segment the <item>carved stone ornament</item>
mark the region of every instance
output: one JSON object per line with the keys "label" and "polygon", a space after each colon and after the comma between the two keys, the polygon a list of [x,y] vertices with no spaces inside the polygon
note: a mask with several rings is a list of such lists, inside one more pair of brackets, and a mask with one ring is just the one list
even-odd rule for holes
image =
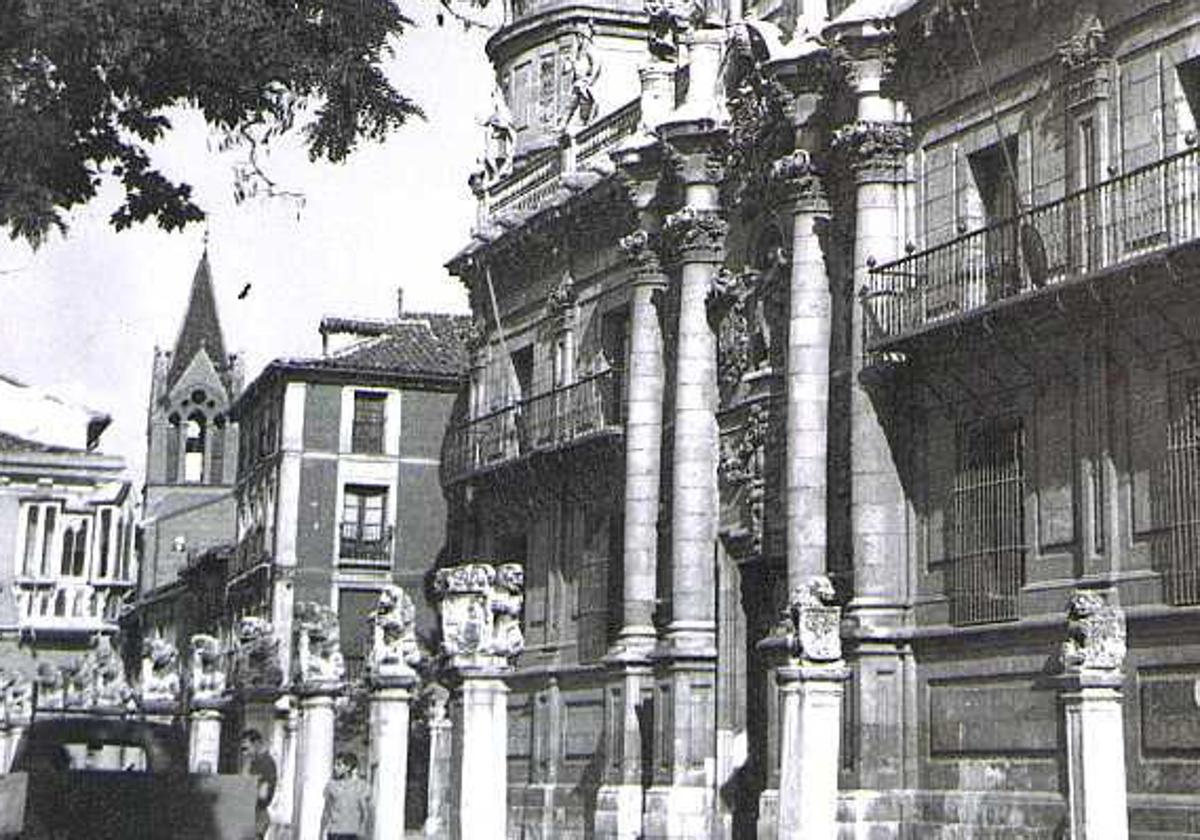
{"label": "carved stone ornament", "polygon": [[677,59],[682,36],[703,20],[703,7],[694,0],[645,0],[644,7],[649,17],[648,49],[653,57],[660,61],[673,62]]}
{"label": "carved stone ornament", "polygon": [[216,637],[206,634],[195,634],[190,639],[190,684],[191,700],[193,705],[201,705],[219,702],[223,697],[226,687],[226,678],[222,645]]}
{"label": "carved stone ornament", "polygon": [[578,296],[573,277],[569,270],[564,270],[559,282],[548,294],[545,303],[545,316],[547,321],[554,329],[561,330],[569,329],[573,324]]}
{"label": "carved stone ornament", "polygon": [[390,584],[381,590],[376,609],[372,614],[373,632],[369,663],[369,672],[372,677],[385,679],[410,676],[414,674],[413,668],[422,658],[416,635],[415,622],[415,608],[411,599],[403,589]]}
{"label": "carved stone ornament", "polygon": [[6,679],[3,691],[3,703],[4,719],[9,726],[26,726],[32,721],[34,701],[33,683],[23,675],[17,674],[9,674]]}
{"label": "carved stone ornament", "polygon": [[802,149],[797,149],[775,160],[771,165],[768,177],[768,200],[778,203],[788,201],[825,203],[825,195],[821,177],[813,165],[809,153]]}
{"label": "carved stone ornament", "polygon": [[1059,59],[1065,69],[1071,71],[1082,69],[1095,62],[1106,58],[1108,54],[1107,41],[1104,27],[1098,18],[1093,15],[1086,19],[1073,35],[1058,45],[1056,51]]}
{"label": "carved stone ornament", "polygon": [[271,623],[265,619],[254,616],[248,616],[239,621],[234,651],[232,682],[240,689],[272,689],[280,687],[283,682],[283,672],[280,662],[279,641],[275,636]]}
{"label": "carved stone ornament", "polygon": [[908,125],[890,122],[858,121],[835,130],[831,143],[833,149],[848,159],[852,168],[859,170],[877,167],[898,167],[912,146],[912,132]]}
{"label": "carved stone ornament", "polygon": [[754,403],[748,410],[745,421],[739,433],[729,439],[728,447],[722,454],[718,467],[718,475],[725,484],[736,487],[763,479],[764,451],[769,429],[769,413],[763,403]]}
{"label": "carved stone ornament", "polygon": [[841,659],[842,653],[840,630],[841,609],[834,604],[835,593],[833,585],[829,578],[818,574],[792,590],[786,618],[788,625],[789,650],[791,655],[805,662],[816,663],[832,663]]}
{"label": "carved stone ornament", "polygon": [[693,261],[721,261],[728,224],[718,211],[685,207],[664,218],[662,234],[664,254],[668,260]]}
{"label": "carved stone ornament", "polygon": [[793,96],[784,85],[767,73],[760,62],[753,62],[738,81],[728,102],[730,118],[729,137],[725,163],[726,176],[722,188],[722,198],[726,206],[741,208],[743,216],[751,215],[770,201],[768,188],[773,162],[793,149],[795,130],[791,123]]}
{"label": "carved stone ornament", "polygon": [[659,256],[655,247],[657,237],[642,229],[638,229],[618,239],[618,247],[635,267],[637,274],[641,276],[655,275],[660,272]]}
{"label": "carved stone ornament", "polygon": [[1067,603],[1067,639],[1062,644],[1061,659],[1064,670],[1068,673],[1086,671],[1116,671],[1121,668],[1126,654],[1126,635],[1124,615],[1118,607],[1108,605],[1098,593],[1084,590],[1076,590]]}
{"label": "carved stone ornament", "polygon": [[335,611],[327,605],[309,601],[296,603],[294,614],[294,624],[296,639],[295,680],[298,685],[310,688],[341,685],[345,675],[344,659],[341,652],[338,617]]}
{"label": "carved stone ornament", "polygon": [[442,630],[442,652],[450,661],[452,667],[476,664],[496,665],[516,657],[525,648],[520,623],[520,616],[523,604],[523,570],[519,564],[503,564],[496,567],[481,562],[440,569],[435,578],[435,591],[439,599]]}
{"label": "carved stone ornament", "polygon": [[132,704],[133,694],[125,678],[124,665],[106,636],[97,636],[93,641],[94,647],[80,658],[68,662],[59,669],[42,671],[39,667],[39,697],[42,696],[41,685],[44,676],[50,708],[62,708],[74,710],[91,710],[95,709],[124,710]]}
{"label": "carved stone ornament", "polygon": [[40,708],[53,710],[64,708],[65,704],[66,676],[62,667],[45,662],[41,662],[37,668],[36,677],[38,704]]}
{"label": "carved stone ornament", "polygon": [[180,698],[180,679],[178,670],[179,660],[178,652],[174,645],[164,639],[159,634],[144,640],[142,648],[141,670],[139,692],[141,705],[176,705]]}

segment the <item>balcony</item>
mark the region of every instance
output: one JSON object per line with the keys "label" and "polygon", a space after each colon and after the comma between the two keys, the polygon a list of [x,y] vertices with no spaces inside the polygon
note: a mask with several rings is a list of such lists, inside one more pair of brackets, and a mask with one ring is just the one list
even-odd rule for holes
{"label": "balcony", "polygon": [[342,522],[340,528],[338,565],[342,567],[352,566],[357,567],[390,569],[391,563],[393,530],[391,526],[376,526],[364,525],[357,522]]}
{"label": "balcony", "polygon": [[527,456],[561,450],[595,438],[620,434],[622,419],[622,381],[618,372],[611,370],[587,377],[571,385],[541,394],[460,425],[448,432],[443,460],[446,482],[453,483]]}
{"label": "balcony", "polygon": [[510,174],[498,180],[487,189],[487,205],[491,215],[510,214],[529,216],[551,204],[565,186],[563,176],[574,171],[588,169],[617,147],[619,143],[636,132],[640,122],[640,101],[636,100],[584,127],[565,148],[544,149],[520,160]]}
{"label": "balcony", "polygon": [[1003,305],[1168,251],[1200,238],[1200,148],[1194,147],[948,242],[872,269],[869,287],[864,291],[862,303],[866,310],[865,347],[873,352],[891,349],[908,338]]}

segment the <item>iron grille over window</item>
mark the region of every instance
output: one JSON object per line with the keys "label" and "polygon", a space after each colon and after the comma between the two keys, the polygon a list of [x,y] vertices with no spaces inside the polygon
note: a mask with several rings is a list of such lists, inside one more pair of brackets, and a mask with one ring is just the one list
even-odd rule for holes
{"label": "iron grille over window", "polygon": [[356,392],[354,399],[354,412],[352,434],[352,453],[382,453],[384,449],[384,438],[386,395],[372,392]]}
{"label": "iron grille over window", "polygon": [[1167,598],[1174,604],[1200,604],[1200,369],[1193,368],[1173,375],[1168,384],[1168,413],[1167,446],[1164,474],[1164,539],[1167,561]]}
{"label": "iron grille over window", "polygon": [[951,623],[960,625],[1009,620],[1019,617],[1019,593],[1024,581],[1024,515],[1023,428],[1019,418],[999,418],[966,425],[960,429],[958,461],[952,500],[952,555],[946,571]]}
{"label": "iron grille over window", "polygon": [[340,558],[390,563],[390,533],[385,524],[386,488],[378,487],[353,485],[347,487],[344,494],[343,509],[340,527]]}

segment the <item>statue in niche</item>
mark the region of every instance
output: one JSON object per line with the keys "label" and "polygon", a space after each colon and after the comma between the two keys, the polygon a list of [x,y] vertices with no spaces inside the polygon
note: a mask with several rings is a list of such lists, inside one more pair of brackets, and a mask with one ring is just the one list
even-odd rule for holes
{"label": "statue in niche", "polygon": [[378,677],[408,675],[421,658],[421,652],[417,641],[415,627],[415,608],[411,599],[403,589],[390,584],[381,591],[376,609],[373,613],[373,634],[370,664],[371,673]]}
{"label": "statue in niche", "polygon": [[601,65],[595,49],[594,38],[595,33],[593,23],[589,20],[576,33],[574,53],[568,64],[567,68],[571,81],[571,99],[560,125],[560,131],[566,131],[573,117],[578,113],[580,123],[585,126],[591,123],[596,114],[597,106],[594,87],[601,73]]}
{"label": "statue in niche", "polygon": [[190,638],[191,658],[190,679],[192,703],[212,702],[221,698],[226,688],[226,677],[222,664],[223,654],[220,642],[216,637],[206,634],[196,634]]}

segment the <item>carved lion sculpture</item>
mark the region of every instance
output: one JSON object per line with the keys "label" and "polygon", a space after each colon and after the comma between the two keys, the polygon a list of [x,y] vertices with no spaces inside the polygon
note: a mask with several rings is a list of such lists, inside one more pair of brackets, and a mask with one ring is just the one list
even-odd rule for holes
{"label": "carved lion sculpture", "polygon": [[513,658],[520,654],[524,648],[524,640],[520,622],[520,618],[523,602],[524,579],[522,566],[513,562],[496,566],[495,584],[492,589],[490,608],[493,615],[492,652],[498,655]]}
{"label": "carved lion sculpture", "polygon": [[1064,668],[1071,669],[1087,668],[1098,669],[1115,669],[1121,666],[1126,652],[1125,629],[1123,617],[1119,609],[1108,605],[1098,593],[1079,589],[1071,595],[1067,607],[1067,639],[1062,643],[1061,658]]}
{"label": "carved lion sculpture", "polygon": [[241,688],[277,688],[283,683],[283,676],[279,654],[279,640],[275,637],[272,625],[264,619],[256,616],[247,616],[240,621],[238,626],[233,675],[235,683]]}
{"label": "carved lion sculpture", "polygon": [[344,662],[340,647],[338,619],[336,613],[328,606],[314,602],[300,602],[295,606],[294,616],[297,638],[297,675],[300,682],[307,683],[340,682],[345,675]]}
{"label": "carved lion sculpture", "polygon": [[406,673],[419,662],[421,655],[415,632],[415,607],[406,592],[398,586],[387,586],[381,591],[377,607],[373,614],[373,641],[371,651],[371,671],[379,677]]}
{"label": "carved lion sculpture", "polygon": [[191,658],[191,689],[193,702],[213,701],[221,697],[226,687],[226,677],[223,667],[223,653],[220,642],[216,637],[205,634],[196,634],[190,638]]}
{"label": "carved lion sculpture", "polygon": [[62,708],[65,701],[66,676],[62,668],[47,662],[41,662],[37,668],[36,679],[39,701],[39,705],[45,708]]}
{"label": "carved lion sculpture", "polygon": [[174,645],[159,636],[155,636],[143,641],[142,658],[141,697],[142,703],[174,703],[179,699],[180,683],[178,671],[178,652]]}

